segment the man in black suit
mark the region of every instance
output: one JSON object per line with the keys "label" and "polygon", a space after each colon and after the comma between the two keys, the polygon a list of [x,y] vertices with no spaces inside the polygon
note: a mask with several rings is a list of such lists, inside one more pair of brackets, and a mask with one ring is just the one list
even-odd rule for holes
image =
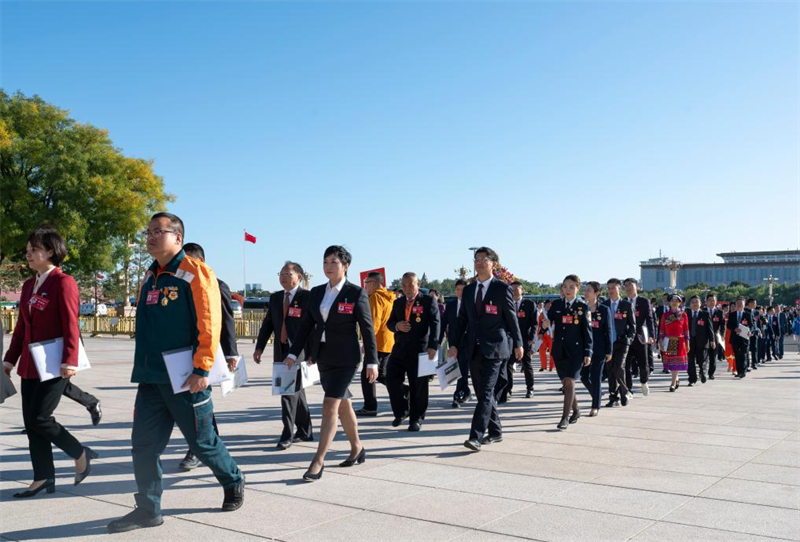
{"label": "man in black suit", "polygon": [[655,330],[653,322],[653,313],[651,312],[649,299],[638,296],[638,280],[634,278],[627,278],[624,282],[626,295],[633,309],[634,318],[636,325],[636,335],[628,351],[626,362],[626,382],[629,392],[632,392],[632,378],[634,367],[638,369],[638,373],[641,385],[642,394],[646,397],[649,393],[648,381],[649,373],[649,365],[646,350],[654,342]]}
{"label": "man in black suit", "polygon": [[710,317],[714,333],[714,339],[715,349],[709,352],[708,377],[711,381],[715,379],[716,365],[717,361],[724,362],[724,347],[720,339],[724,338],[725,334],[724,329],[725,317],[722,311],[717,305],[717,299],[715,294],[709,293],[706,298],[706,309]]}
{"label": "man in black suit", "polygon": [[709,313],[701,307],[700,298],[695,295],[690,298],[690,308],[687,312],[690,335],[690,346],[688,354],[689,362],[689,388],[695,385],[698,378],[698,370],[701,383],[706,383],[706,365],[709,352],[715,353],[715,342],[713,326]]}
{"label": "man in black suit", "polygon": [[[532,397],[534,385],[533,368],[531,358],[531,348],[537,322],[538,313],[533,302],[523,298],[524,290],[522,284],[517,281],[510,283],[521,334],[523,338],[523,352],[522,365],[526,383],[526,398]],[[511,393],[513,386],[513,371],[516,358],[512,355],[502,367],[495,390],[495,397],[497,404],[503,404],[510,400]]]}
{"label": "man in black suit", "polygon": [[744,297],[739,297],[736,301],[736,306],[729,314],[727,324],[727,328],[730,332],[729,339],[733,348],[736,362],[737,373],[737,377],[741,379],[746,376],[747,368],[747,358],[749,347],[749,339],[742,336],[739,332],[739,326],[741,325],[748,329],[751,334],[755,330],[752,321],[752,314],[745,308]]}
{"label": "man in black suit", "polygon": [[469,385],[469,360],[458,344],[454,344],[453,337],[457,327],[458,314],[461,307],[463,292],[467,284],[464,279],[458,279],[455,284],[456,299],[449,301],[446,306],[442,321],[439,342],[441,344],[446,335],[448,345],[453,345],[459,348],[458,362],[461,375],[457,382],[452,405],[453,408],[458,408],[463,404],[470,400],[472,396]]}
{"label": "man in black suit", "polygon": [[[235,368],[239,356],[236,342],[235,323],[233,314],[231,293],[227,284],[217,277],[221,298],[222,326],[220,340],[220,345],[225,356],[230,370]],[[190,448],[177,468],[182,471],[190,471],[200,466],[201,462],[194,454]],[[186,255],[205,263],[205,255],[203,247],[196,243],[187,243],[182,247]],[[212,423],[215,433],[219,435],[218,425],[212,412]]]}
{"label": "man in black suit", "polygon": [[750,358],[749,367],[747,368],[747,372],[758,369],[759,353],[759,341],[761,337],[761,332],[760,315],[757,309],[757,301],[753,297],[746,300],[746,310],[750,316],[751,325],[753,332],[749,340],[748,351],[749,349]]}
{"label": "man in black suit", "polygon": [[779,352],[778,346],[778,342],[781,336],[779,319],[776,313],[776,307],[771,306],[767,308],[767,313],[765,326],[766,334],[766,361],[772,361],[773,357],[777,361]]}
{"label": "man in black suit", "polygon": [[628,351],[632,342],[635,338],[636,329],[633,311],[629,301],[620,297],[622,282],[616,278],[612,278],[607,281],[607,286],[609,298],[602,303],[609,307],[614,324],[611,329],[612,339],[612,358],[608,366],[609,401],[606,407],[612,407],[620,404],[625,407],[628,403],[628,390],[626,380],[625,364]]}
{"label": "man in black suit", "polygon": [[492,275],[492,271],[499,262],[498,253],[487,247],[479,247],[474,254],[474,264],[477,275],[476,281],[465,288],[453,343],[448,352],[448,356],[457,356],[459,349],[454,345],[461,345],[470,360],[470,370],[478,402],[473,417],[469,438],[464,444],[469,450],[480,451],[481,445],[502,441],[502,428],[495,403],[494,390],[502,363],[510,357],[512,342],[516,361],[522,360],[524,352],[523,344],[510,287]]}
{"label": "man in black suit", "polygon": [[[253,357],[256,364],[260,363],[263,352],[270,337],[275,334],[273,345],[273,363],[279,363],[285,359],[296,338],[303,312],[307,310],[310,293],[300,286],[304,271],[298,263],[286,262],[279,274],[279,281],[284,291],[273,293],[270,297],[267,313],[263,321],[259,332]],[[299,374],[298,375],[295,394],[281,396],[281,414],[283,425],[283,430],[277,445],[277,450],[287,450],[295,441],[313,441],[313,431],[309,407]],[[310,350],[308,342],[303,349],[307,360]],[[297,363],[297,371],[301,371],[301,366]]]}
{"label": "man in black suit", "polygon": [[[415,432],[420,430],[428,406],[429,388],[429,376],[418,377],[419,355],[426,352],[430,360],[436,359],[438,351],[438,340],[440,333],[440,314],[437,301],[434,297],[420,293],[418,279],[414,272],[406,272],[401,279],[404,296],[395,301],[386,327],[395,334],[395,342],[387,365],[386,384],[394,416],[392,427],[399,426],[408,413],[409,419],[409,431]],[[407,375],[409,386],[408,400],[404,395],[403,382]]]}

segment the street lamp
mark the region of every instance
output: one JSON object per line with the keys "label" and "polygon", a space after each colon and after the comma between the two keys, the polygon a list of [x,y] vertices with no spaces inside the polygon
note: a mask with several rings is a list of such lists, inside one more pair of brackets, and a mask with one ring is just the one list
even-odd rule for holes
{"label": "street lamp", "polygon": [[761,279],[764,281],[768,282],[769,286],[769,305],[771,306],[773,303],[773,283],[779,281],[779,279],[775,277],[774,277],[770,274],[768,278]]}

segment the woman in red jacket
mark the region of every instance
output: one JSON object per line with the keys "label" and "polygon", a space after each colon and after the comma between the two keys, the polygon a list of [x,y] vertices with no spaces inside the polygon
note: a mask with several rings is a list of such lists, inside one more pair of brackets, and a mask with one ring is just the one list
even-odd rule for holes
{"label": "woman in red jacket", "polygon": [[[48,494],[55,491],[55,472],[51,443],[56,445],[76,461],[75,485],[79,484],[90,473],[90,462],[98,455],[84,446],[54,419],[53,415],[70,377],[76,373],[80,337],[78,323],[79,301],[78,290],[75,280],[62,272],[58,266],[67,254],[65,242],[56,230],[49,226],[41,226],[28,237],[26,257],[29,265],[38,274],[24,283],[19,306],[19,317],[9,349],[4,358],[4,370],[8,374],[19,360],[17,371],[21,378],[21,396],[24,422],[29,442],[29,450],[34,473],[34,480],[27,490],[14,494],[16,498],[33,497],[45,488]],[[63,338],[63,352],[60,377],[41,381],[29,349],[29,344],[57,338]]]}

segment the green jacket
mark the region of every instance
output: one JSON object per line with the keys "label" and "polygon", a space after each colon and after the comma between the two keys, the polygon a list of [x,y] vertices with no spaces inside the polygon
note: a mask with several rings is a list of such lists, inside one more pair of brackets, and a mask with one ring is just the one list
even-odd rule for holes
{"label": "green jacket", "polygon": [[192,346],[194,354],[194,374],[208,376],[218,349],[221,326],[221,301],[218,283],[211,268],[204,263],[187,256],[182,250],[163,270],[155,261],[145,275],[137,300],[135,352],[134,364],[131,381],[135,383],[168,384],[169,379],[162,353]]}

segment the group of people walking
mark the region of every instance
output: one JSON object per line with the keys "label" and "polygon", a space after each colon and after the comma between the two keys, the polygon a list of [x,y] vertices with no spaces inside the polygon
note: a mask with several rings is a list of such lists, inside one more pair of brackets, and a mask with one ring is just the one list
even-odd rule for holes
{"label": "group of people walking", "polygon": [[[633,397],[633,378],[639,378],[641,394],[647,396],[656,345],[666,371],[672,374],[671,392],[679,389],[681,372],[689,370],[688,386],[714,378],[716,361],[732,355],[731,371],[740,378],[770,358],[783,358],[783,337],[789,333],[794,315],[776,306],[761,310],[740,298],[732,309],[718,307],[716,297],[691,298],[687,309],[681,296],[675,293],[658,309],[638,293],[637,279],[608,279],[604,297],[599,282],[582,283],[576,274],[564,277],[560,298],[538,306],[526,298],[521,283],[507,284],[493,275],[500,258],[489,246],[474,250],[475,280],[457,282],[456,297],[442,308],[433,296],[423,293],[413,271],[402,275],[402,295],[396,296],[384,287],[385,277],[371,272],[362,287],[347,280],[352,254],[336,244],[323,251],[325,283],[306,291],[300,285],[305,272],[299,263],[288,261],[278,273],[282,291],[272,294],[252,358],[259,364],[272,337],[273,360],[299,372],[301,363],[318,365],[323,396],[321,425],[315,435],[306,395],[298,377],[295,393],[281,396],[282,431],[276,447],[284,451],[299,441],[318,441],[317,450],[302,479],[310,483],[322,479],[326,456],[340,421],[350,445],[349,457],[338,465],[345,468],[366,462],[367,451],[359,436],[358,418],[378,416],[377,383],[385,385],[393,414],[391,425],[397,428],[407,420],[409,432],[422,431],[428,406],[430,376],[418,370],[423,359],[435,360],[446,344],[446,357],[456,359],[461,375],[456,384],[452,408],[464,408],[473,396],[477,400],[464,447],[475,452],[504,438],[498,406],[511,400],[515,367],[524,372],[527,399],[534,394],[534,354],[540,352],[540,371],[555,369],[561,382],[564,402],[557,428],[564,431],[581,417],[576,386],[581,381],[591,396],[590,416],[598,416],[602,406],[602,382],[608,380],[608,407],[628,405]],[[132,453],[137,489],[135,510],[107,525],[111,533],[161,525],[162,484],[161,456],[177,423],[190,448],[180,467],[186,471],[205,463],[224,488],[222,511],[238,510],[244,503],[245,478],[223,442],[215,420],[208,377],[219,347],[232,370],[238,359],[229,288],[212,273],[200,244],[184,243],[184,223],[171,213],[156,213],[146,230],[147,248],[154,261],[145,276],[137,301],[135,353],[131,380],[138,385],[132,431]],[[55,489],[52,443],[76,460],[75,485],[87,478],[97,453],[81,444],[52,415],[77,369],[81,338],[78,323],[78,290],[74,280],[58,268],[67,253],[64,241],[55,229],[43,225],[28,237],[27,260],[37,274],[23,285],[19,320],[3,363],[7,374],[15,364],[22,379],[22,406],[35,478],[28,489],[14,496],[22,499]],[[29,343],[62,338],[61,377],[41,381],[30,356]],[[195,368],[184,384],[185,393],[173,393],[163,354],[190,347]],[[364,407],[354,410],[349,387],[360,368]]]}

